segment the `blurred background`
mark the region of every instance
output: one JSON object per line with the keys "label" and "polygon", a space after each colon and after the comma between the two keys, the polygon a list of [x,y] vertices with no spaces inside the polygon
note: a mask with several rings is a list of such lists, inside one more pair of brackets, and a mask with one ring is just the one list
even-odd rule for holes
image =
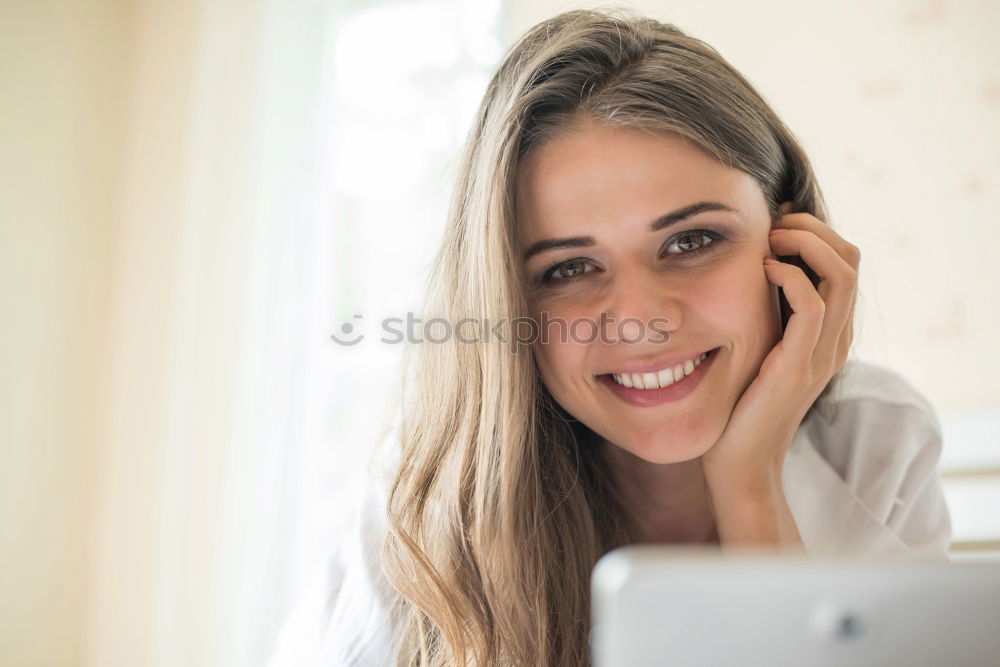
{"label": "blurred background", "polygon": [[[564,9],[595,4],[518,0],[321,1],[313,0],[3,0],[0,4],[0,370],[0,664],[15,666],[244,666],[264,664],[289,610],[353,519],[368,455],[384,425],[402,350],[369,337],[354,347],[336,346],[329,335],[419,308],[419,291],[443,225],[457,154],[487,82],[511,42],[532,24]],[[863,249],[857,355],[900,371],[935,404],[945,430],[944,473],[959,559],[1000,553],[1000,357],[992,347],[999,334],[1000,243],[1000,4],[981,1],[716,2],[662,0],[627,4],[703,38],[747,76],[799,136],[817,168],[835,229]]]}

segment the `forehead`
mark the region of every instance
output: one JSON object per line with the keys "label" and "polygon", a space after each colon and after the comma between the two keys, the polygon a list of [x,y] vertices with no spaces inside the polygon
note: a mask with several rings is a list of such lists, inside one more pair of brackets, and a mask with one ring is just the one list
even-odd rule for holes
{"label": "forehead", "polygon": [[740,211],[745,219],[766,215],[766,203],[755,179],[743,171],[726,166],[679,135],[632,128],[613,128],[586,120],[543,144],[520,168],[517,183],[517,222],[521,239],[526,244],[540,238],[580,232],[586,227],[605,226],[612,221],[646,223],[662,214],[698,201],[721,201]]}

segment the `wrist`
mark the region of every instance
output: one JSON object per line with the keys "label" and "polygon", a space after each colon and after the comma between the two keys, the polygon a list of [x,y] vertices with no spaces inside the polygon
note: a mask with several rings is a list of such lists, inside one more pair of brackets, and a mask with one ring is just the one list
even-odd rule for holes
{"label": "wrist", "polygon": [[763,502],[772,498],[777,494],[783,495],[781,464],[768,464],[752,470],[736,471],[714,467],[704,469],[705,480],[713,499],[740,501],[755,503]]}
{"label": "wrist", "polygon": [[780,474],[773,472],[739,479],[728,477],[727,484],[709,483],[709,496],[721,543],[733,545],[790,545],[797,548],[802,546],[802,542],[784,494]]}

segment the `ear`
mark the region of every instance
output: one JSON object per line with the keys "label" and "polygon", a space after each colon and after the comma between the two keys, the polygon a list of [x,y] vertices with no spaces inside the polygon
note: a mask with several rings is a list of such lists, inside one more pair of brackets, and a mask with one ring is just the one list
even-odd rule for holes
{"label": "ear", "polygon": [[785,201],[779,206],[779,210],[782,215],[785,215],[791,212],[792,205],[792,201]]}

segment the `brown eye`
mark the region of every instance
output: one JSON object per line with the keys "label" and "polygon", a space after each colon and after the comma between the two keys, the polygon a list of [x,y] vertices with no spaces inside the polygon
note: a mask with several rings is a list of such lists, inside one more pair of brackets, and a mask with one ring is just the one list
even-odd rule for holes
{"label": "brown eye", "polygon": [[[721,237],[715,233],[708,230],[694,230],[680,233],[668,242],[665,254],[682,255],[690,255],[697,254],[714,244]],[[671,250],[675,245],[679,250],[675,251]]]}
{"label": "brown eye", "polygon": [[577,258],[558,263],[553,266],[544,273],[542,277],[542,282],[564,281],[572,279],[589,272],[593,270],[593,264],[587,260]]}

